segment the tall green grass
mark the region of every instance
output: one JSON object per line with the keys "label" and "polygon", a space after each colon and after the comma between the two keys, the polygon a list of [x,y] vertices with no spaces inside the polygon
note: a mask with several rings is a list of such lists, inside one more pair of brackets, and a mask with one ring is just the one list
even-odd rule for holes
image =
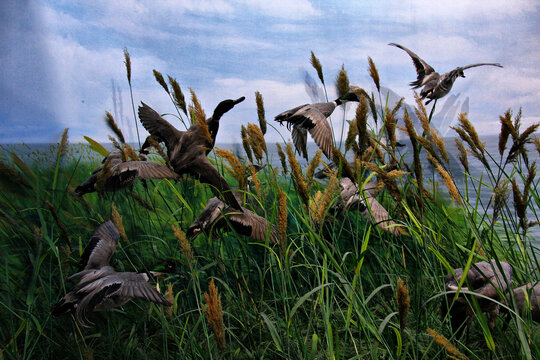
{"label": "tall green grass", "polygon": [[[540,327],[526,315],[520,317],[514,303],[508,303],[510,324],[504,331],[502,317],[490,330],[485,315],[473,302],[470,334],[455,335],[440,304],[447,299],[443,279],[453,267],[469,267],[474,261],[508,261],[514,268],[513,285],[540,280],[538,254],[526,223],[538,221],[537,211],[540,200],[535,175],[524,193],[535,153],[526,161],[521,149],[515,161],[503,166],[510,149],[500,155],[483,153],[472,140],[468,153],[486,160],[485,178],[473,178],[466,172],[466,187],[476,192],[476,197],[461,193],[462,206],[449,199],[444,186],[428,182],[435,170],[425,169],[424,192],[419,189],[414,164],[407,164],[392,144],[387,128],[390,109],[379,101],[379,128],[369,130],[372,146],[388,147],[381,160],[371,156],[365,159],[380,168],[394,156],[399,168],[409,172],[396,182],[399,198],[385,187],[377,197],[408,234],[396,237],[380,230],[355,212],[331,212],[330,207],[339,200],[335,193],[320,225],[314,224],[311,210],[296,193],[293,180],[265,156],[267,165],[257,177],[262,186],[261,197],[251,188],[247,206],[274,224],[278,223],[278,194],[281,189],[287,194],[287,236],[283,251],[268,243],[255,243],[233,231],[201,235],[191,244],[195,260],[188,264],[170,224],[185,230],[213,195],[208,188],[185,176],[180,182],[152,181],[113,193],[86,195],[82,201],[71,190],[99,165],[89,153],[66,152],[59,146],[33,156],[51,160],[45,166],[31,165],[21,154],[19,162],[6,151],[1,160],[28,184],[2,176],[0,198],[0,285],[0,329],[1,359],[56,358],[217,359],[221,358],[292,359],[430,359],[460,356],[446,351],[427,331],[433,329],[469,359],[540,358]],[[72,316],[52,320],[49,309],[72,286],[64,279],[76,271],[79,258],[94,228],[111,216],[112,203],[120,213],[129,241],[121,240],[111,263],[118,271],[139,271],[153,268],[160,259],[174,259],[182,264],[183,273],[158,282],[162,292],[172,283],[174,306],[170,315],[163,308],[136,299],[117,310],[90,314],[95,326],[88,329],[79,327]],[[226,346],[221,351],[203,311],[204,297],[213,278],[222,302]],[[506,183],[509,190],[497,198],[497,219],[493,218],[493,203],[480,203],[480,189]],[[402,279],[410,294],[410,309],[402,328],[396,295],[398,279]],[[510,190],[513,177],[530,219],[520,219]],[[433,148],[433,154],[419,142],[420,156],[441,157],[428,128],[424,135]],[[312,200],[317,191],[325,192],[327,182],[313,182],[309,191]],[[521,133],[514,119],[510,143],[519,145]],[[212,158],[224,174],[226,165],[221,158]],[[435,161],[448,172],[447,163]],[[132,191],[145,201],[134,199]],[[236,181],[227,174],[231,186]]]}

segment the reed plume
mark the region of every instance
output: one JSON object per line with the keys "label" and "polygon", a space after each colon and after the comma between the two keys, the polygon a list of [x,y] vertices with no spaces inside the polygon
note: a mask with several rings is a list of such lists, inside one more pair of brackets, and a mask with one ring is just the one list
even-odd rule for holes
{"label": "reed plume", "polygon": [[166,92],[170,95],[170,92],[166,82],[165,81],[163,76],[160,72],[155,69],[153,69],[153,73],[156,81],[163,87]]}
{"label": "reed plume", "polygon": [[206,307],[203,303],[202,308],[206,315],[207,320],[214,333],[217,343],[219,349],[224,350],[226,345],[225,338],[225,329],[223,319],[223,314],[221,300],[221,296],[217,294],[219,293],[214,283],[214,279],[212,277],[209,287],[209,292],[204,294],[204,296],[206,303]]}
{"label": "reed plume", "polygon": [[127,193],[137,202],[142,206],[148,210],[151,211],[155,211],[155,208],[149,203],[141,197],[135,193],[134,193],[130,191]]}
{"label": "reed plume", "polygon": [[396,144],[396,136],[395,132],[396,126],[396,120],[393,113],[387,109],[385,119],[385,127],[388,139],[389,142],[392,149],[395,150]]}
{"label": "reed plume", "polygon": [[449,354],[446,355],[449,357],[456,358],[460,360],[466,360],[469,358],[462,353],[453,345],[450,342],[447,338],[440,334],[436,331],[428,327],[427,331],[429,335],[433,337],[435,342],[444,348]]}
{"label": "reed plume", "polygon": [[508,181],[504,180],[499,181],[494,189],[493,195],[494,203],[493,208],[494,206],[493,215],[493,222],[497,222],[496,221],[500,212],[506,203],[508,192]]}
{"label": "reed plume", "polygon": [[352,168],[350,167],[348,162],[345,157],[336,147],[332,147],[332,159],[337,166],[343,171],[341,172],[342,176],[344,176],[348,177],[353,180],[355,179],[355,174]]}
{"label": "reed plume", "polygon": [[[499,154],[502,156],[506,147],[507,142],[511,132],[515,132],[513,124],[511,118],[512,117],[511,110],[507,109],[504,115],[500,115],[499,117],[501,124],[501,128],[499,136],[499,141],[498,146]],[[515,138],[518,136],[514,137]]]}
{"label": "reed plume", "polygon": [[252,164],[253,162],[253,158],[252,151],[250,146],[249,137],[247,131],[247,129],[243,126],[245,125],[241,125],[241,132],[242,144],[247,157]]}
{"label": "reed plume", "polygon": [[462,200],[458,190],[452,178],[448,172],[438,163],[437,163],[435,168],[440,175],[444,183],[453,199],[460,205],[462,204]]}
{"label": "reed plume", "polygon": [[59,159],[64,157],[66,155],[68,147],[68,134],[69,128],[65,128],[62,134],[60,143],[58,151],[58,157]]}
{"label": "reed plume", "polygon": [[322,150],[319,149],[316,153],[315,155],[310,162],[307,168],[306,173],[306,181],[308,185],[309,186],[310,186],[313,179],[314,173],[316,168],[319,164],[322,156]]}
{"label": "reed plume", "polygon": [[317,222],[320,227],[324,218],[324,214],[334,197],[334,195],[339,188],[339,182],[337,178],[337,174],[335,171],[331,176],[328,185],[323,193],[321,198],[318,202],[317,215]]}
{"label": "reed plume", "polygon": [[[27,178],[31,179],[31,181],[35,183],[37,181],[37,177],[33,170],[21,159],[13,152],[11,154],[12,162],[22,171]],[[17,181],[17,175],[15,179],[11,179],[9,180],[13,180]],[[3,174],[4,176],[8,174]]]}
{"label": "reed plume", "polygon": [[469,173],[469,166],[468,162],[467,151],[465,148],[461,139],[455,138],[455,142],[460,154],[459,159],[466,172]]}
{"label": "reed plume", "polygon": [[310,62],[313,67],[316,71],[319,78],[322,84],[324,85],[324,78],[322,68],[322,66],[319,60],[311,50],[311,55]]}
{"label": "reed plume", "polygon": [[203,135],[209,143],[212,143],[212,138],[207,125],[206,120],[206,116],[204,111],[193,89],[190,88],[190,91],[192,99],[192,105],[189,106],[190,114],[191,112],[193,118],[191,123],[197,123]]}
{"label": "reed plume", "polygon": [[369,99],[369,105],[371,112],[372,115],[376,125],[377,123],[378,117],[376,105],[374,97],[374,94],[372,93],[370,98]]}
{"label": "reed plume", "polygon": [[317,191],[313,197],[313,198],[309,200],[309,202],[310,218],[312,227],[318,226],[319,223],[320,225],[319,211],[318,213],[319,204],[321,200],[322,196],[322,192],[321,191]]}
{"label": "reed plume", "polygon": [[172,94],[173,100],[176,106],[180,108],[187,116],[187,111],[185,99],[184,95],[179,84],[176,79],[168,75],[169,84],[171,85],[172,90]]}
{"label": "reed plume", "polygon": [[280,254],[283,255],[287,246],[287,197],[285,192],[281,189],[279,189],[278,196],[278,234],[279,242]]}
{"label": "reed plume", "polygon": [[238,187],[242,190],[246,190],[247,180],[245,173],[245,168],[240,162],[238,158],[230,151],[225,150],[215,147],[215,152],[221,157],[228,161],[231,167],[229,171],[234,178],[238,181]]}
{"label": "reed plume", "polygon": [[410,307],[410,299],[409,292],[402,279],[400,278],[397,285],[397,293],[396,297],[397,297],[398,310],[400,322],[400,331],[403,331],[406,325],[407,314]]}
{"label": "reed plume", "polygon": [[257,160],[261,161],[263,156],[263,152],[267,154],[267,149],[265,140],[263,134],[261,130],[257,125],[251,123],[247,123],[247,131],[249,135],[250,140],[250,144],[254,155]]}
{"label": "reed plume", "polygon": [[286,151],[288,156],[290,166],[294,185],[298,193],[304,204],[309,205],[309,191],[307,186],[302,175],[299,163],[295,157],[294,152],[290,143],[288,143],[286,147]]}
{"label": "reed plume", "polygon": [[[404,111],[404,120],[406,127],[407,132],[410,139],[413,151],[414,171],[416,179],[420,194],[424,193],[423,192],[423,173],[420,158],[420,151],[417,140],[417,135],[415,130],[414,125],[408,113],[407,108]],[[421,203],[422,201],[422,196],[419,196]]]}
{"label": "reed plume", "polygon": [[539,139],[536,137],[534,137],[533,140],[536,149],[540,156],[540,139]]}
{"label": "reed plume", "polygon": [[408,173],[398,170],[394,170],[388,173],[384,170],[375,164],[366,161],[362,161],[361,165],[367,169],[374,172],[378,175],[379,179],[383,181],[388,191],[396,201],[401,202],[402,198],[400,193],[395,179],[400,176],[407,174]]}
{"label": "reed plume", "polygon": [[126,68],[126,73],[128,82],[131,86],[131,62],[130,55],[127,49],[127,47],[124,47],[123,52],[125,61],[124,59],[124,61]]}
{"label": "reed plume", "polygon": [[193,264],[194,260],[193,252],[192,251],[191,246],[184,232],[179,228],[173,224],[171,224],[171,227],[176,238],[178,240],[183,254],[186,258],[187,259],[190,266]]}
{"label": "reed plume", "polygon": [[257,177],[257,173],[254,166],[251,165],[250,167],[251,173],[251,177],[256,189],[259,199],[262,199],[262,191],[261,184]]}
{"label": "reed plume", "polygon": [[469,135],[473,142],[476,148],[483,154],[485,151],[485,144],[480,141],[477,133],[474,127],[471,122],[467,119],[466,113],[460,113],[458,118],[459,124],[460,122],[459,126]]}
{"label": "reed plume", "polygon": [[141,159],[140,158],[136,151],[127,143],[125,143],[124,145],[123,143],[122,149],[123,153],[124,153],[127,160],[135,161],[139,161]]}
{"label": "reed plume", "polygon": [[347,120],[349,126],[346,139],[345,142],[345,150],[346,152],[350,150],[352,148],[355,154],[359,154],[360,152],[356,139],[358,136],[358,129],[357,120],[356,118],[352,120],[351,121]]}
{"label": "reed plume", "polygon": [[420,97],[415,91],[414,95],[417,106],[415,108],[415,112],[417,116],[420,121],[425,134],[429,134],[430,125],[429,122],[429,117],[428,117],[426,109],[423,103],[423,101]]}
{"label": "reed plume", "polygon": [[349,81],[347,73],[345,69],[343,64],[342,67],[338,74],[336,78],[336,88],[337,92],[340,97],[346,94],[349,90]]}
{"label": "reed plume", "polygon": [[118,212],[114,203],[111,203],[112,215],[112,220],[118,231],[121,236],[126,243],[129,243],[128,237],[127,237],[123,223],[121,215]]}
{"label": "reed plume", "polygon": [[287,174],[288,171],[286,161],[285,155],[279,143],[276,143],[277,150],[284,173]]}
{"label": "reed plume", "polygon": [[373,81],[376,86],[378,92],[380,92],[380,81],[379,74],[374,62],[371,57],[368,56],[368,60],[369,66],[368,68],[369,74]]}
{"label": "reed plume", "polygon": [[508,154],[506,162],[514,162],[520,154],[523,158],[528,167],[528,159],[526,154],[527,152],[525,145],[533,141],[531,135],[540,127],[540,123],[537,123],[530,126],[516,139],[515,139],[513,144]]}
{"label": "reed plume", "polygon": [[512,188],[513,192],[514,208],[520,222],[521,227],[522,227],[524,231],[527,227],[526,208],[527,210],[527,201],[522,194],[519,189],[515,178],[512,178]]}
{"label": "reed plume", "polygon": [[264,105],[263,98],[262,94],[258,91],[256,91],[255,94],[256,99],[257,111],[259,121],[259,125],[263,135],[266,133],[267,127],[266,123]]}
{"label": "reed plume", "polygon": [[449,163],[449,159],[444,140],[435,129],[431,128],[431,138],[433,143],[441,155],[442,159],[448,164]]}
{"label": "reed plume", "polygon": [[368,111],[368,107],[367,100],[366,96],[361,95],[360,98],[359,104],[356,109],[355,118],[356,123],[358,130],[358,146],[360,155],[364,153],[368,146],[369,142],[369,134],[367,129]]}

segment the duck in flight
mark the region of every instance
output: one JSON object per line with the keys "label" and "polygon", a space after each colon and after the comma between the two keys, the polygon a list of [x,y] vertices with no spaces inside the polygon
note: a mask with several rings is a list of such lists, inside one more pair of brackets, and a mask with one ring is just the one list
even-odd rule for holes
{"label": "duck in flight", "polygon": [[[98,190],[98,183],[103,176],[102,191],[116,191],[123,188],[132,186],[136,179],[171,179],[176,180],[180,177],[164,164],[150,161],[124,161],[124,155],[121,149],[115,149],[108,154],[103,160],[101,166],[92,173],[90,177],[83,181],[75,190],[78,195],[82,195],[93,192]],[[144,148],[143,151],[148,151]]]}
{"label": "duck in flight", "polygon": [[73,312],[78,322],[85,327],[89,327],[93,324],[87,318],[88,312],[105,310],[123,305],[132,298],[140,298],[161,305],[168,306],[172,305],[152,286],[147,282],[149,278],[148,273],[122,272],[116,272],[110,264],[110,260],[116,249],[120,235],[112,221],[107,221],[99,226],[94,232],[82,255],[80,263],[80,271],[72,275],[68,279],[80,280],[78,284],[57,303],[52,306],[52,315],[56,317]]}
{"label": "duck in flight", "polygon": [[464,70],[474,67],[487,65],[500,67],[504,67],[498,63],[478,63],[460,67],[458,67],[451,71],[442,75],[436,72],[433,68],[417,55],[407,48],[401,45],[393,43],[388,44],[397,47],[408,53],[408,54],[412,59],[417,72],[417,80],[409,84],[414,90],[423,87],[420,93],[421,99],[429,98],[426,105],[432,101],[443,97],[449,93],[456,79],[459,77],[465,78]]}
{"label": "duck in flight", "polygon": [[285,121],[289,130],[292,126],[292,134],[293,142],[298,153],[299,153],[307,160],[307,133],[308,131],[315,142],[328,159],[334,159],[333,148],[332,130],[327,119],[339,105],[343,104],[349,101],[354,101],[359,102],[360,100],[358,95],[352,92],[348,93],[333,101],[327,102],[301,105],[292,109],[283,112],[274,117],[282,126]]}
{"label": "duck in flight", "polygon": [[223,115],[246,98],[242,97],[235,100],[224,100],[215,109],[212,117],[205,121],[212,139],[207,138],[198,124],[194,124],[186,131],[179,131],[150,107],[144,103],[138,109],[139,117],[142,124],[149,133],[159,141],[165,142],[167,149],[167,154],[173,170],[179,175],[188,174],[193,176],[200,181],[211,185],[212,190],[216,196],[223,196],[226,203],[236,209],[241,210],[241,206],[231,191],[229,186],[225,179],[209,161],[207,155],[214,146],[220,119]]}

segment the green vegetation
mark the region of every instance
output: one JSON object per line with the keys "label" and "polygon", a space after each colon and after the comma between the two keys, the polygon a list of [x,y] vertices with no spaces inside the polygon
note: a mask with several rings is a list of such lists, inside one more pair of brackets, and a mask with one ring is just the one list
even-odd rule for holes
{"label": "green vegetation", "polygon": [[[0,171],[0,324],[0,359],[62,358],[197,359],[231,358],[238,359],[432,359],[449,357],[475,359],[540,358],[540,326],[509,303],[509,326],[505,329],[502,315],[490,330],[487,317],[472,297],[470,333],[454,334],[446,313],[441,313],[441,303],[455,298],[445,296],[444,277],[455,267],[469,268],[474,261],[506,261],[512,265],[514,286],[540,280],[538,255],[529,232],[537,223],[540,200],[534,162],[527,158],[527,145],[536,127],[519,132],[520,114],[513,118],[510,112],[501,117],[500,155],[487,153],[464,114],[456,130],[468,148],[463,150],[461,161],[467,168],[467,156],[472,155],[485,165],[484,178],[466,177],[466,187],[479,193],[482,187],[492,188],[494,196],[488,205],[457,191],[449,171],[442,140],[429,125],[429,118],[420,100],[416,106],[425,134],[415,135],[407,114],[403,120],[383,104],[378,114],[373,94],[362,99],[344,145],[360,154],[353,170],[359,177],[373,173],[385,185],[377,197],[401,228],[403,235],[395,236],[366,221],[359,213],[330,210],[339,199],[338,186],[312,180],[312,169],[300,169],[289,155],[289,173],[274,167],[260,141],[261,132],[252,123],[244,135],[244,148],[252,149],[254,162],[268,164],[257,176],[254,186],[250,186],[248,207],[286,232],[281,244],[255,243],[233,231],[202,235],[189,245],[172,226],[185,231],[212,195],[210,189],[187,177],[176,183],[168,180],[139,182],[131,189],[77,197],[72,190],[100,164],[89,155],[90,148],[67,147],[67,131],[58,145],[45,152],[26,156],[43,158],[45,165],[33,165],[22,155],[4,151]],[[112,217],[126,232],[110,264],[118,271],[139,271],[155,267],[163,259],[176,259],[182,266],[183,275],[173,275],[159,281],[159,290],[175,303],[169,310],[137,299],[117,310],[89,314],[96,326],[82,329],[71,316],[51,319],[50,308],[70,287],[65,278],[76,271],[81,254],[95,226]],[[396,149],[395,130],[400,127],[412,138],[415,160],[408,165]],[[233,164],[218,157],[213,160],[233,187],[250,171],[236,171]],[[435,170],[452,200],[427,180]],[[377,117],[379,129],[366,128],[368,112]],[[324,81],[320,63],[313,53],[311,60],[323,85]],[[420,158],[427,155],[436,170],[421,167]],[[264,121],[262,96],[258,95],[259,121]],[[370,72],[379,89],[379,76],[370,60]],[[178,107],[181,92],[172,96]],[[385,165],[392,165],[395,170],[385,171]],[[155,153],[153,161],[163,161]]]}

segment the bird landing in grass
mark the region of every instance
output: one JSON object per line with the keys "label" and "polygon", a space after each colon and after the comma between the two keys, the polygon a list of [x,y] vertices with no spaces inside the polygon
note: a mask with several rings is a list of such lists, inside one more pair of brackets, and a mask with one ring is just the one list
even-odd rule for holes
{"label": "bird landing in grass", "polygon": [[120,235],[112,221],[107,221],[99,226],[94,232],[82,255],[80,262],[80,271],[72,275],[68,279],[80,280],[78,284],[57,303],[52,306],[52,315],[56,317],[73,312],[78,322],[85,327],[89,327],[93,324],[88,319],[88,312],[105,310],[123,305],[132,298],[140,298],[161,305],[168,306],[172,305],[153,287],[147,282],[149,278],[148,273],[122,272],[116,272],[110,264],[110,260],[116,249]]}
{"label": "bird landing in grass", "polygon": [[285,121],[289,130],[292,126],[292,137],[297,152],[307,159],[307,133],[308,131],[315,142],[328,159],[334,159],[333,148],[332,130],[327,119],[334,111],[336,107],[350,101],[360,102],[359,95],[349,92],[334,101],[328,102],[309,104],[305,104],[283,112],[274,117],[282,126]]}
{"label": "bird landing in grass", "polygon": [[458,67],[451,71],[442,75],[436,72],[433,68],[417,55],[407,48],[401,45],[393,43],[388,44],[397,47],[408,53],[408,54],[412,59],[417,72],[417,80],[409,84],[414,90],[423,87],[420,93],[421,99],[429,98],[426,105],[432,101],[443,97],[449,93],[456,79],[459,77],[465,78],[464,70],[474,67],[487,65],[500,67],[504,67],[498,63],[478,63],[460,67]]}
{"label": "bird landing in grass", "polygon": [[186,174],[193,176],[201,182],[210,184],[215,195],[223,198],[227,204],[238,210],[242,209],[225,179],[209,161],[207,155],[214,145],[219,125],[220,118],[237,104],[241,102],[246,98],[242,97],[235,100],[223,100],[216,108],[212,117],[199,123],[195,122],[187,131],[179,131],[149,106],[144,103],[138,108],[139,118],[142,124],[149,133],[159,141],[163,141],[167,147],[167,154],[173,170],[180,176]]}

